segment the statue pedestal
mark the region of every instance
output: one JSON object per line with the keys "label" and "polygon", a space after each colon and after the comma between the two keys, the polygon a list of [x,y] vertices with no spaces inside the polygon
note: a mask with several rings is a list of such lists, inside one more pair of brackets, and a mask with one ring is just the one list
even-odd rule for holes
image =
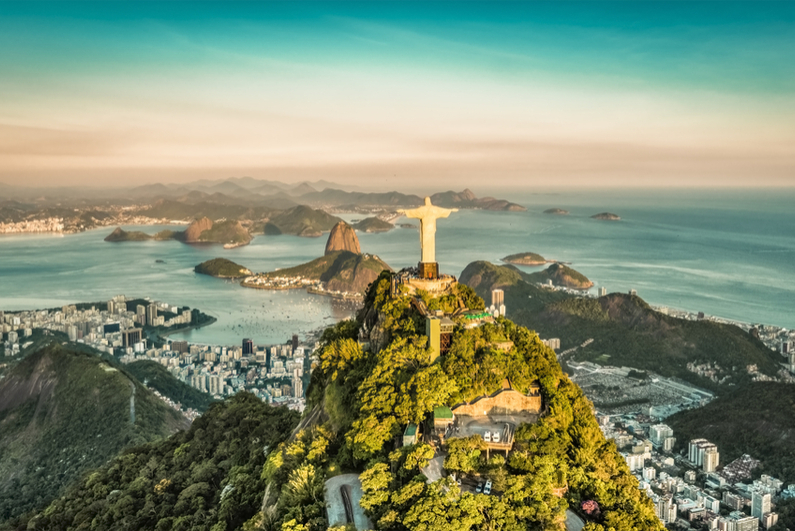
{"label": "statue pedestal", "polygon": [[418,266],[419,274],[419,278],[423,279],[432,280],[439,278],[438,263],[436,262],[419,262]]}

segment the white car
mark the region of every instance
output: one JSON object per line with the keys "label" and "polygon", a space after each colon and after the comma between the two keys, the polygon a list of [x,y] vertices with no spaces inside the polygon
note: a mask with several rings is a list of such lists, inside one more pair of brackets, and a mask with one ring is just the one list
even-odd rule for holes
{"label": "white car", "polygon": [[489,495],[491,491],[492,485],[492,481],[490,480],[489,479],[486,483],[484,488],[483,491],[484,494]]}
{"label": "white car", "polygon": [[492,442],[497,443],[501,442],[500,441],[500,433],[495,431],[492,435]]}
{"label": "white car", "polygon": [[485,442],[491,442],[491,433],[490,431],[486,431],[483,437]]}

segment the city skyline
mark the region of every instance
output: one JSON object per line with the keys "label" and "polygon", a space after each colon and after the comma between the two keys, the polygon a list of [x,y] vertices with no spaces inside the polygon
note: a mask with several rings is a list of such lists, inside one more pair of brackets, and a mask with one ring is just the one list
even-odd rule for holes
{"label": "city skyline", "polygon": [[510,3],[506,4],[284,3],[191,4],[67,3],[4,3],[0,24],[0,138],[0,183],[30,186],[113,186],[241,176],[289,181],[324,179],[393,189],[422,184],[432,177],[441,186],[459,188],[485,182],[506,186],[793,186],[795,162],[793,80],[787,53],[794,41],[795,5],[784,3]]}

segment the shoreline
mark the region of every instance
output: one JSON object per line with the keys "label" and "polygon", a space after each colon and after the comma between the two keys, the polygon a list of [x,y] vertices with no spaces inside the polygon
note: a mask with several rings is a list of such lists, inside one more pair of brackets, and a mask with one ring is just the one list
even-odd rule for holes
{"label": "shoreline", "polygon": [[157,335],[158,339],[162,339],[164,341],[168,336],[176,333],[185,332],[202,328],[213,324],[217,322],[217,318],[204,314],[211,318],[206,322],[198,325],[179,328],[177,329],[169,330],[163,333],[158,332]]}

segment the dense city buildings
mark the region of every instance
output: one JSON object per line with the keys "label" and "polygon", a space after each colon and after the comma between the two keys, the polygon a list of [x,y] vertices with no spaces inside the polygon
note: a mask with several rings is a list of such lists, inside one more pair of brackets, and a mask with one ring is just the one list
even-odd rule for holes
{"label": "dense city buildings", "polygon": [[169,341],[160,335],[190,327],[199,314],[187,308],[179,308],[166,303],[148,300],[130,300],[121,295],[101,305],[69,305],[59,309],[5,313],[0,318],[0,332],[5,333],[3,345],[6,353],[13,355],[22,351],[32,343],[33,330],[65,333],[70,341],[85,344],[103,353],[114,355],[124,364],[147,359],[161,364],[178,379],[200,390],[221,398],[243,390],[250,391],[265,401],[301,410],[304,406],[303,392],[307,384],[311,365],[305,346],[300,343],[296,334],[287,343],[280,345],[257,346],[252,339],[243,340],[242,347],[233,347],[194,344],[183,340]]}

